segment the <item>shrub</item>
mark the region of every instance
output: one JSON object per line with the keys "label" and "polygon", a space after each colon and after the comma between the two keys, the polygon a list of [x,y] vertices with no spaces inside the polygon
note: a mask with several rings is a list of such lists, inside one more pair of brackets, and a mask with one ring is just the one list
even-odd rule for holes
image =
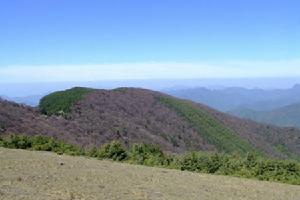
{"label": "shrub", "polygon": [[61,154],[66,153],[64,154],[73,155],[83,155],[85,154],[84,149],[81,148],[74,145],[68,144],[65,143],[61,141],[57,141],[50,137],[42,136],[39,135],[35,136],[30,136],[32,137],[21,135],[12,135],[6,138],[1,138],[1,146],[8,148],[23,149],[28,149],[40,151],[52,151]]}
{"label": "shrub", "polygon": [[46,137],[42,136],[34,136],[32,139],[32,149],[40,151],[53,151],[58,148],[58,142],[56,142],[51,138]]}
{"label": "shrub", "polygon": [[142,164],[151,166],[164,165],[165,163],[165,158],[163,153],[158,146],[147,144],[135,144],[133,145],[132,145],[129,151],[129,158],[131,163]]}
{"label": "shrub", "polygon": [[178,166],[179,165],[181,170],[193,171],[200,172],[216,174],[236,176],[250,178],[255,178],[261,180],[269,180],[282,182],[294,184],[300,184],[300,167],[299,163],[292,161],[287,161],[271,160],[260,157],[253,154],[248,154],[245,158],[238,155],[214,154],[201,153],[197,152],[192,152],[185,155],[180,158]]}
{"label": "shrub", "polygon": [[121,144],[121,143],[114,141],[110,143],[104,145],[98,150],[97,155],[98,158],[105,159],[105,158],[114,160],[119,161],[125,160],[127,158],[127,154],[125,150]]}
{"label": "shrub", "polygon": [[96,147],[95,146],[93,147],[86,152],[86,155],[89,157],[97,157],[98,155],[97,156],[98,152],[98,151]]}
{"label": "shrub", "polygon": [[3,147],[10,148],[20,149],[24,149],[31,148],[32,147],[32,143],[30,138],[28,136],[18,135],[12,135],[5,139],[3,139]]}
{"label": "shrub", "polygon": [[195,152],[191,152],[182,157],[181,161],[180,162],[181,170],[195,171],[200,172],[210,173],[214,173],[219,170],[219,169],[222,165],[222,158],[217,154],[211,154],[213,155],[203,153]]}

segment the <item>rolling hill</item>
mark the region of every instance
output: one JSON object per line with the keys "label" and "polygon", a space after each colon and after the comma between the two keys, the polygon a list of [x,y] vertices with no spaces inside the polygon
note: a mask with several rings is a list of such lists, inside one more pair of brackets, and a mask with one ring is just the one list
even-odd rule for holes
{"label": "rolling hill", "polygon": [[292,88],[284,89],[249,89],[238,87],[231,87],[223,89],[209,89],[201,87],[199,88],[191,88],[181,89],[165,90],[166,93],[179,98],[189,99],[195,102],[202,103],[221,111],[227,112],[241,107],[246,108],[253,110],[260,111],[272,110],[292,104],[300,102],[300,85],[296,83]]}
{"label": "rolling hill", "polygon": [[118,140],[127,146],[134,143],[146,143],[157,144],[165,151],[178,153],[193,150],[226,152],[227,153],[242,153],[253,152],[277,158],[299,158],[300,152],[300,131],[293,128],[280,128],[257,123],[249,120],[244,120],[215,110],[204,105],[185,100],[178,99],[165,94],[153,91],[135,88],[120,88],[112,90],[100,90],[85,88],[73,88],[69,90],[52,93],[42,98],[38,109],[2,100],[0,102],[0,135],[18,134],[35,135],[39,134],[46,135],[86,147],[103,144],[113,140]]}
{"label": "rolling hill", "polygon": [[259,122],[277,125],[277,126],[288,127],[295,127],[300,128],[300,103],[296,103],[269,111],[257,111],[246,108],[241,108],[233,110],[228,113],[230,113],[239,117],[250,119]]}

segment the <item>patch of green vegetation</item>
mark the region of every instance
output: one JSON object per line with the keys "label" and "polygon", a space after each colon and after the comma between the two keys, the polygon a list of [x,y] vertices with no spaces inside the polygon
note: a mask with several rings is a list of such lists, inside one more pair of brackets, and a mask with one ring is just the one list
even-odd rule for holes
{"label": "patch of green vegetation", "polygon": [[121,143],[114,141],[113,142],[105,144],[97,151],[96,156],[97,157],[101,159],[109,158],[116,161],[120,161],[126,159],[127,157],[127,153],[126,151],[121,144]]}
{"label": "patch of green vegetation", "polygon": [[44,97],[40,100],[39,106],[40,112],[49,116],[54,114],[55,115],[61,115],[65,117],[71,110],[72,105],[80,100],[86,95],[95,90],[95,89],[80,87],[76,87],[64,91],[60,91],[52,93]]}
{"label": "patch of green vegetation", "polygon": [[263,154],[257,151],[249,142],[239,137],[237,133],[230,129],[226,127],[207,112],[201,109],[196,108],[187,102],[183,101],[184,100],[179,100],[172,98],[160,96],[158,99],[161,103],[176,111],[178,114],[188,121],[203,138],[213,145],[220,151],[228,153],[233,153],[235,152],[245,154],[248,152],[258,153],[259,154]]}
{"label": "patch of green vegetation", "polygon": [[283,154],[287,155],[289,158],[294,159],[300,161],[300,156],[298,156],[288,149],[288,147],[287,147],[283,144],[277,144],[275,147],[277,150]]}
{"label": "patch of green vegetation", "polygon": [[41,151],[50,151],[55,152],[59,154],[76,155],[85,155],[85,150],[75,145],[69,144],[62,141],[58,141],[50,137],[41,136],[39,135],[35,136],[15,135],[11,135],[7,137],[0,137],[0,145],[1,147],[17,149],[27,149]]}
{"label": "patch of green vegetation", "polygon": [[128,155],[128,160],[130,163],[143,165],[152,166],[164,166],[168,163],[166,163],[166,158],[161,150],[158,145],[144,144],[133,144],[129,150]]}
{"label": "patch of green vegetation", "polygon": [[99,148],[94,147],[88,150],[59,141],[54,140],[53,138],[41,136],[31,136],[14,135],[3,138],[0,137],[0,147],[10,148],[25,149],[44,151],[52,151],[61,154],[66,154],[75,156],[80,155],[102,159],[108,159],[135,164],[168,168],[195,172],[233,176],[258,179],[258,180],[275,181],[285,183],[300,185],[300,165],[297,161],[275,160],[267,159],[251,153],[245,155],[237,154],[203,153],[205,152],[189,152],[183,155],[170,155],[164,154],[158,146],[146,144],[135,144],[127,149],[123,147],[121,143],[115,141],[103,145]]}
{"label": "patch of green vegetation", "polygon": [[119,87],[121,88],[116,88],[111,90],[111,91],[116,92],[124,92],[128,91],[128,88],[124,87]]}
{"label": "patch of green vegetation", "polygon": [[254,154],[248,154],[245,156],[238,155],[220,154],[210,154],[198,152],[193,152],[185,155],[180,159],[179,164],[181,170],[185,170],[199,172],[233,176],[249,178],[254,178],[259,180],[274,181],[300,185],[300,164],[294,161],[272,160],[257,156]]}

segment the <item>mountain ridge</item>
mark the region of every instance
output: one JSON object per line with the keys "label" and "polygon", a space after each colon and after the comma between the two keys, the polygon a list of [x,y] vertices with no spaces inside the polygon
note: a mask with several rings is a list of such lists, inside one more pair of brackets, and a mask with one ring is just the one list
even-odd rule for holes
{"label": "mountain ridge", "polygon": [[188,99],[199,103],[203,103],[211,107],[221,111],[226,112],[233,110],[240,107],[252,109],[258,111],[262,111],[271,110],[294,103],[300,102],[300,84],[295,84],[292,88],[286,89],[262,89],[256,88],[252,89],[248,89],[240,87],[230,87],[222,89],[210,89],[202,87],[191,88],[174,90],[165,90],[164,92],[168,94],[179,98]]}
{"label": "mountain ridge", "polygon": [[292,104],[286,106],[266,111],[258,111],[247,108],[238,108],[234,110],[227,112],[234,115],[236,115],[235,116],[253,120],[259,122],[263,123],[272,124],[283,127],[293,127],[300,128],[300,102]]}
{"label": "mountain ridge", "polygon": [[[157,92],[144,89],[132,88],[119,88],[112,90],[95,90],[86,95],[81,99],[72,104],[70,111],[67,118],[61,115],[42,115],[38,109],[5,101],[0,101],[0,123],[2,127],[2,134],[6,135],[14,133],[31,135],[42,134],[65,140],[72,143],[79,144],[83,146],[100,145],[112,140],[121,140],[126,146],[135,143],[145,143],[158,144],[163,150],[178,153],[193,150],[230,152],[239,151],[245,152],[249,151],[258,150],[271,157],[284,158],[298,157],[300,153],[299,145],[300,135],[300,131],[296,129],[283,129],[276,127],[256,123],[249,120],[243,120],[215,110],[204,105],[179,99]],[[231,139],[234,141],[244,141],[246,145],[241,145],[246,148],[245,150],[237,145],[232,149],[228,149]],[[168,106],[158,100],[160,98],[166,98],[169,100],[179,102],[179,105]],[[194,118],[187,119],[190,114],[199,117],[199,120],[193,121]],[[276,146],[283,146],[287,152],[283,151]],[[220,134],[229,138],[227,140],[220,138]],[[178,109],[182,109],[180,115]],[[225,148],[219,148],[223,145]]]}

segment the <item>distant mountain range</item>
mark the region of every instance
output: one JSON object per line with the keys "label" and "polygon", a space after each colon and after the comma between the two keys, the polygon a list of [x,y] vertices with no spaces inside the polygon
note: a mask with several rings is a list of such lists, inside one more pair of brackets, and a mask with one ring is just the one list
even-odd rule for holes
{"label": "distant mountain range", "polygon": [[44,95],[33,95],[18,97],[10,97],[2,95],[0,95],[0,98],[7,100],[12,101],[16,103],[23,104],[34,107],[38,106],[39,102],[42,97],[46,95],[47,94],[42,94]]}
{"label": "distant mountain range", "polygon": [[215,90],[204,88],[197,88],[174,90],[167,90],[166,93],[180,98],[187,99],[200,103],[206,104],[214,108],[224,112],[227,112],[236,116],[260,122],[286,127],[300,127],[300,85],[296,85],[289,89],[272,89],[268,90],[258,89],[249,89],[234,87]]}
{"label": "distant mountain range", "polygon": [[17,103],[20,103],[25,104],[30,106],[34,106],[33,107],[38,105],[40,100],[43,96],[44,95],[30,95],[32,96],[18,97],[13,97],[8,99]]}
{"label": "distant mountain range", "polygon": [[[236,116],[264,123],[273,124],[278,126],[289,127],[291,126],[300,128],[300,120],[299,118],[300,112],[298,108],[300,103],[300,85],[294,85],[294,87],[287,89],[272,89],[268,90],[260,89],[249,89],[237,87],[221,88],[217,89],[199,88],[175,88],[164,90],[164,92],[176,97],[187,99],[200,103],[202,103],[221,111],[229,113]],[[32,96],[18,97],[10,97],[2,96],[2,98],[19,103],[25,104],[33,107],[37,106],[40,100],[45,95],[30,95]]]}
{"label": "distant mountain range", "polygon": [[272,89],[268,90],[262,89],[249,89],[237,87],[231,87],[223,89],[209,89],[201,87],[202,88],[194,88],[174,90],[165,90],[164,92],[171,95],[179,98],[188,99],[197,102],[205,104],[210,106],[221,111],[227,112],[241,107],[250,109],[258,111],[263,111],[270,110],[289,105],[295,103],[300,102],[300,85],[298,84],[293,87],[289,89]]}
{"label": "distant mountain range", "polygon": [[[170,87],[169,89],[155,89],[176,97],[187,99],[197,102],[202,103],[219,110],[225,112],[237,109],[238,108],[247,108],[258,111],[263,111],[270,110],[289,105],[295,103],[300,102],[300,85],[296,85],[292,88],[288,89],[272,89],[268,90],[264,89],[248,89],[241,87],[209,87],[211,88],[201,87],[192,88],[192,84],[198,82],[194,81],[187,82],[191,85],[187,86]],[[53,90],[54,89],[49,87],[47,92],[36,93],[38,95],[25,95],[17,96],[16,94],[12,95],[4,95],[2,98],[16,102],[32,106],[37,106],[41,97]],[[113,83],[99,84],[101,83],[93,83],[97,86],[93,88],[108,88],[113,86]],[[150,82],[154,88],[151,80],[148,85],[145,83],[141,84],[148,89]],[[31,89],[30,92],[38,86],[30,85]],[[115,85],[121,85],[126,83],[120,82],[116,82]],[[70,88],[65,85],[60,86],[68,88]],[[165,80],[163,85],[167,85]],[[25,88],[28,93],[29,89]],[[21,91],[22,87],[17,91]],[[126,82],[127,85],[131,82]],[[59,86],[54,84],[54,86],[59,87]],[[212,88],[219,88],[217,89],[210,89]]]}
{"label": "distant mountain range", "polygon": [[112,90],[101,90],[85,88],[74,88],[69,90],[52,93],[42,98],[38,108],[22,105],[0,99],[0,135],[18,134],[35,135],[40,134],[49,136],[86,147],[103,144],[113,140],[119,140],[125,145],[136,143],[149,143],[159,145],[164,151],[173,152],[183,152],[191,150],[214,151],[231,153],[235,152],[244,153],[253,152],[279,158],[300,158],[300,130],[292,128],[280,128],[269,125],[265,125],[248,120],[244,120],[215,110],[204,105],[185,100],[181,100],[165,94],[149,90],[133,88],[120,88]]}
{"label": "distant mountain range", "polygon": [[298,103],[297,103],[282,107],[274,109],[275,110],[265,111],[258,111],[252,110],[248,108],[240,108],[230,111],[229,113],[240,117],[254,120],[260,122],[272,124],[285,127],[296,127],[300,128],[300,102]]}

